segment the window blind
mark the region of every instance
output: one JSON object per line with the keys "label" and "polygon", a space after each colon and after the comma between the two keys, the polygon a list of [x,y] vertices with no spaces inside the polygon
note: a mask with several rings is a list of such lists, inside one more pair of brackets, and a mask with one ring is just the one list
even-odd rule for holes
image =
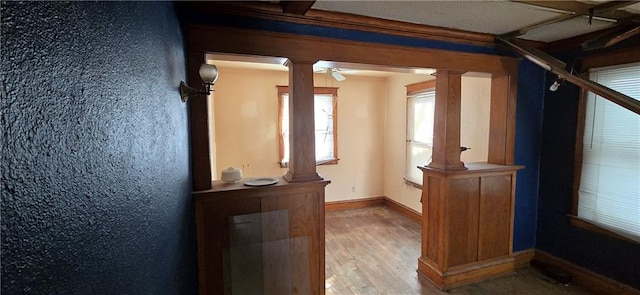
{"label": "window blind", "polygon": [[[583,157],[578,206],[578,216],[601,226],[636,239],[640,236],[640,116],[603,98],[588,92],[583,143]],[[591,69],[590,79],[640,101],[640,62],[621,66]]]}
{"label": "window blind", "polygon": [[415,167],[427,165],[432,153],[433,140],[434,118],[435,91],[431,90],[413,95],[407,96],[407,123],[406,168],[406,178],[415,183],[422,184],[422,172]]}

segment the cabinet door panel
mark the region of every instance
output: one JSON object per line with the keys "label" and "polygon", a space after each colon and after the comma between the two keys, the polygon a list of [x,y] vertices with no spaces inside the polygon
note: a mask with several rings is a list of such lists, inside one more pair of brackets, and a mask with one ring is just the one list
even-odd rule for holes
{"label": "cabinet door panel", "polygon": [[249,198],[237,200],[230,202],[223,198],[213,201],[200,201],[196,202],[196,216],[197,222],[198,244],[199,268],[205,270],[199,272],[200,282],[205,282],[201,288],[207,294],[215,294],[230,286],[224,283],[224,278],[229,279],[229,270],[225,271],[225,264],[223,260],[224,254],[229,252],[230,244],[230,217],[260,212],[260,199],[256,198]]}
{"label": "cabinet door panel", "polygon": [[479,178],[475,177],[474,178],[454,179],[450,179],[449,195],[447,199],[448,205],[447,213],[448,227],[448,266],[454,266],[473,262],[477,261],[478,229],[478,206],[480,190],[479,185]]}
{"label": "cabinet door panel", "polygon": [[478,255],[480,260],[509,255],[509,248],[511,241],[511,199],[512,201],[511,175],[500,175],[496,176],[487,176],[481,178],[481,188],[479,225],[479,236]]}

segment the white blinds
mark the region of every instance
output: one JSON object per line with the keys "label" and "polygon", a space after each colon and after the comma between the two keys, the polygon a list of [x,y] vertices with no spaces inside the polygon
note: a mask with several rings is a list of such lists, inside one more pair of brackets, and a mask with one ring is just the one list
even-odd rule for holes
{"label": "white blinds", "polygon": [[[640,238],[640,116],[590,92],[587,99],[585,126],[583,144],[583,157],[582,170],[579,193],[578,216],[635,239]],[[601,84],[634,98],[640,100],[640,62],[621,66],[593,69],[590,73],[590,79]]]}
{"label": "white blinds", "polygon": [[434,115],[435,91],[432,90],[408,96],[407,105],[407,130],[406,163],[406,178],[411,181],[420,184],[422,183],[422,172],[415,167],[427,165],[432,152],[433,141]]}

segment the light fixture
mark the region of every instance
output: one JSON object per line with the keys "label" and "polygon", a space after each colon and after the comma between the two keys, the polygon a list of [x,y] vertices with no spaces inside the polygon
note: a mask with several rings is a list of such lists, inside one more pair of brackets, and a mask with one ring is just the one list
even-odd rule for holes
{"label": "light fixture", "polygon": [[559,77],[553,82],[554,83],[550,86],[549,90],[553,92],[557,91],[557,90],[561,84],[561,83],[565,80]]}
{"label": "light fixture", "polygon": [[182,101],[186,102],[191,96],[200,94],[205,95],[209,95],[212,90],[212,87],[216,81],[218,77],[218,71],[216,65],[206,64],[202,64],[199,70],[199,74],[202,80],[206,90],[201,90],[188,86],[185,82],[181,81],[180,84],[180,93]]}

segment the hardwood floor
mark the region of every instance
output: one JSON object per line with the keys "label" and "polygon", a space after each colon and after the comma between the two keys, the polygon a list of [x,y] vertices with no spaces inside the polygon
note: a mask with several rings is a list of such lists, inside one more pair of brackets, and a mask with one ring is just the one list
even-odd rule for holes
{"label": "hardwood floor", "polygon": [[516,273],[490,280],[453,289],[446,292],[440,290],[423,278],[418,278],[417,269],[417,260],[420,255],[420,225],[392,210],[385,207],[371,207],[365,208],[326,212],[326,295],[361,294],[524,294],[592,294],[581,286],[576,285],[564,286],[545,277],[530,267],[519,269]]}

